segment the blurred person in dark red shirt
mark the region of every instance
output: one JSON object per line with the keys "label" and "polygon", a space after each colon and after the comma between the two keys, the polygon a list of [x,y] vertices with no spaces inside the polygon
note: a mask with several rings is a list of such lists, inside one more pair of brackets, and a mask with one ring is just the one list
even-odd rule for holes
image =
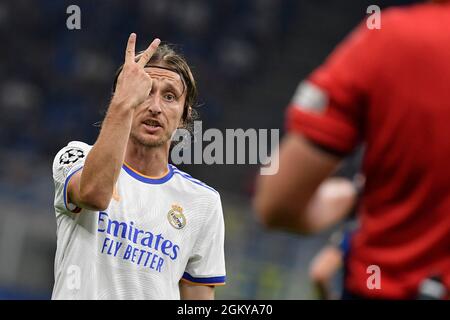
{"label": "blurred person in dark red shirt", "polygon": [[[345,282],[346,298],[418,299],[424,281],[433,277],[441,284],[441,288],[428,289],[440,298],[447,298],[450,287],[450,171],[448,167],[450,157],[450,3],[446,1],[434,1],[440,3],[427,3],[387,9],[381,13],[381,29],[368,29],[365,22],[358,26],[308,78],[300,84],[287,111],[287,135],[282,142],[279,152],[279,172],[271,176],[261,176],[258,181],[254,207],[263,223],[269,227],[308,233],[314,223],[314,216],[308,214],[314,193],[321,182],[331,174],[342,159],[362,143],[366,146],[362,168],[366,183],[358,211],[361,226],[352,238]],[[368,285],[372,265],[380,268],[380,285],[374,288]]]}

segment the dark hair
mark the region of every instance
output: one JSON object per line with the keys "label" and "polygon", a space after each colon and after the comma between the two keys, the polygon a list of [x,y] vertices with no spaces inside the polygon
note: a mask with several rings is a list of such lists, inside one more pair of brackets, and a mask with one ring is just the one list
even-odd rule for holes
{"label": "dark hair", "polygon": [[[170,70],[180,75],[183,85],[183,94],[186,89],[186,98],[182,117],[183,123],[183,127],[192,132],[193,122],[198,118],[198,114],[194,108],[197,106],[197,97],[198,93],[195,79],[187,62],[181,54],[177,53],[172,45],[166,44],[160,44],[150,60],[146,65],[146,67],[155,66]],[[123,68],[123,63],[116,72],[112,90],[113,95],[116,88],[118,78]],[[141,55],[145,51],[141,51],[136,56],[136,61],[138,61]]]}

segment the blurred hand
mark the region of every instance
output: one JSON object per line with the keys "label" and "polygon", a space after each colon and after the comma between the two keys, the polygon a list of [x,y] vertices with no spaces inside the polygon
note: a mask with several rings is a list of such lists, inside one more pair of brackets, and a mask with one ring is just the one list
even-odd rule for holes
{"label": "blurred hand", "polygon": [[134,109],[143,102],[147,98],[151,91],[152,85],[152,80],[148,74],[144,70],[145,65],[146,65],[156,51],[160,43],[160,39],[155,38],[136,63],[135,58],[135,54],[136,34],[132,33],[128,40],[125,56],[125,62],[122,70],[118,78],[116,89],[113,100],[119,103],[124,103],[129,107]]}

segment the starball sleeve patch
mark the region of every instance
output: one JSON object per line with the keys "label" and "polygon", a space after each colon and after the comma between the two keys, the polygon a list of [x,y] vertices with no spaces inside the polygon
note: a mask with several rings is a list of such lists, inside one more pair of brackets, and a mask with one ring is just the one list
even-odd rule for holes
{"label": "starball sleeve patch", "polygon": [[86,156],[85,152],[81,149],[73,147],[71,147],[71,148],[67,150],[60,156],[59,161],[60,165],[64,165],[64,166],[68,165],[72,165],[82,159]]}

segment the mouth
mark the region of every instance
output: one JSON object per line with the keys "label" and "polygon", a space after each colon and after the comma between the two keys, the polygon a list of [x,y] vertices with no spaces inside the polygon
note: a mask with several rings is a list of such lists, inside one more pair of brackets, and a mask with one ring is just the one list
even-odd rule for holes
{"label": "mouth", "polygon": [[142,123],[147,132],[151,134],[156,133],[158,130],[163,128],[163,127],[159,121],[152,119],[148,119],[142,122]]}

